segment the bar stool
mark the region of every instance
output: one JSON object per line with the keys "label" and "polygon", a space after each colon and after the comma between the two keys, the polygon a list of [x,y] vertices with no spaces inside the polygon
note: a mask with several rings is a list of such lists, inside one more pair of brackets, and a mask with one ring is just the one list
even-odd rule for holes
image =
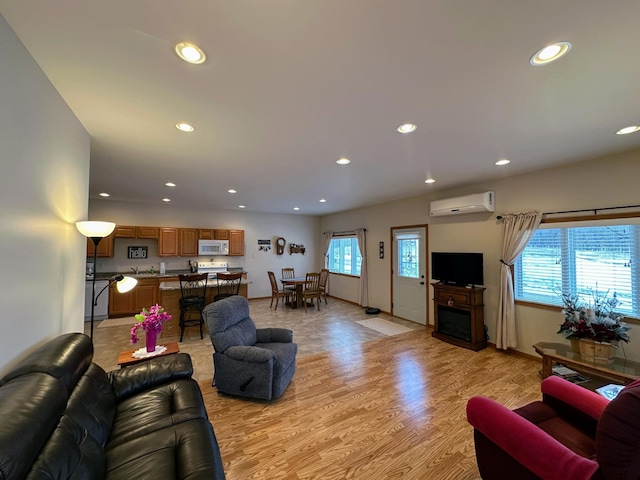
{"label": "bar stool", "polygon": [[180,286],[181,290],[181,297],[179,301],[180,309],[180,342],[182,342],[185,328],[193,326],[199,326],[201,340],[203,337],[203,330],[204,318],[202,313],[206,302],[206,293],[208,274],[203,274],[183,275],[179,275]]}

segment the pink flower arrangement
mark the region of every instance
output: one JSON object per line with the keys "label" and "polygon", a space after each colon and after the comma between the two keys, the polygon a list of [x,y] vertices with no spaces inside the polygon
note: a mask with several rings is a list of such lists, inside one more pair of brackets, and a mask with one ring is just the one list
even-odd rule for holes
{"label": "pink flower arrangement", "polygon": [[165,312],[163,307],[157,304],[147,309],[144,307],[140,314],[135,315],[136,321],[137,321],[131,329],[131,338],[130,343],[134,344],[138,342],[138,339],[136,333],[139,328],[143,328],[146,332],[154,332],[158,335],[162,330],[163,323],[172,319],[171,315]]}

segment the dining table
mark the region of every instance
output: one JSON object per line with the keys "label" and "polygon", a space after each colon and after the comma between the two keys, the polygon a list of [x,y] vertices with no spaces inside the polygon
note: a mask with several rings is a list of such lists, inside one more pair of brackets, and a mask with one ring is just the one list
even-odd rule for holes
{"label": "dining table", "polygon": [[293,308],[303,307],[303,287],[306,281],[306,277],[295,277],[291,278],[281,278],[280,281],[285,288],[288,285],[295,286],[296,296],[296,302],[290,302],[290,306]]}

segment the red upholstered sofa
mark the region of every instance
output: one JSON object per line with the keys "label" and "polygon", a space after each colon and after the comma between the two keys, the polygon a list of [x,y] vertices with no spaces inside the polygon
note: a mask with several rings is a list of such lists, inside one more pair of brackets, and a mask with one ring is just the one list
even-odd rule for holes
{"label": "red upholstered sofa", "polygon": [[640,479],[640,380],[634,382],[623,389],[611,402],[596,393],[557,377],[553,376],[544,380],[541,385],[542,399],[512,411],[488,398],[479,396],[471,398],[467,405],[467,419],[474,428],[474,436],[478,468],[483,479],[516,479],[520,480],[537,479],[561,480],[584,479]]}

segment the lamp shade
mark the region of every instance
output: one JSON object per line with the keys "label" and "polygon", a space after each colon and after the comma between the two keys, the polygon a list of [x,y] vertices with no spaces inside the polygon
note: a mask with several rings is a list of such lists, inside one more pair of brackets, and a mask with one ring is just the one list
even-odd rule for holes
{"label": "lamp shade", "polygon": [[85,237],[105,237],[109,235],[114,231],[116,224],[112,222],[96,221],[80,221],[75,223],[77,228]]}
{"label": "lamp shade", "polygon": [[137,283],[137,279],[136,279],[132,277],[125,276],[124,278],[116,283],[116,287],[119,293],[125,293],[131,290],[135,287]]}

